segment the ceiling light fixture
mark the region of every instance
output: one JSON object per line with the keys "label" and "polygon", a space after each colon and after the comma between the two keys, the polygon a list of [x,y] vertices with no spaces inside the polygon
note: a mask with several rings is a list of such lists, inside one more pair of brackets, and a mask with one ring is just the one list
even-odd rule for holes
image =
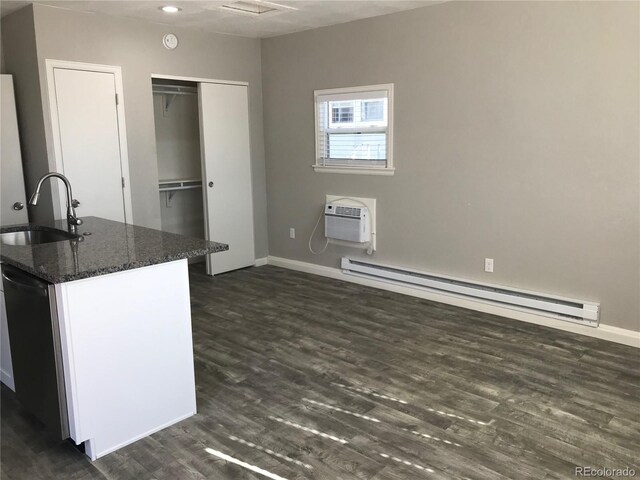
{"label": "ceiling light fixture", "polygon": [[247,1],[238,1],[230,4],[226,4],[219,7],[222,9],[234,11],[238,13],[243,13],[253,15],[260,15],[274,11],[278,9],[268,6],[264,5],[260,3],[255,3]]}
{"label": "ceiling light fixture", "polygon": [[166,13],[176,13],[180,11],[181,9],[175,6],[165,6],[161,7],[161,10]]}
{"label": "ceiling light fixture", "polygon": [[263,0],[240,0],[222,5],[218,8],[235,13],[246,14],[256,16],[264,16],[279,13],[288,10],[297,10],[297,8]]}

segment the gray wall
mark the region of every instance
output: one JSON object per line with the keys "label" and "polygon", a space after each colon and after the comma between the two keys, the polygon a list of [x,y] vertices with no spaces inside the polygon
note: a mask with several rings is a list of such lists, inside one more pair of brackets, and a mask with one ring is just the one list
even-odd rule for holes
{"label": "gray wall", "polygon": [[[161,223],[158,195],[158,183],[151,74],[162,74],[249,82],[249,91],[256,253],[257,258],[267,255],[266,195],[262,117],[260,40],[206,33],[193,29],[177,28],[132,19],[73,11],[33,4],[38,63],[41,82],[41,93],[46,99],[46,79],[45,59],[52,59],[122,66],[134,224],[159,228]],[[162,46],[162,35],[172,31],[179,37],[180,46],[171,52]],[[7,48],[4,59],[9,67],[9,51],[13,48]],[[48,122],[48,107],[44,104],[44,119]],[[26,79],[22,76],[15,79],[19,86]],[[53,154],[49,142],[49,157]]]}
{"label": "gray wall", "polygon": [[[174,97],[167,112],[164,114],[164,95],[154,94],[154,115],[159,177],[164,180],[201,178],[201,170],[198,107],[198,99],[196,95],[179,95]],[[162,230],[204,239],[205,233],[204,222],[203,189],[193,189],[159,193]]]}
{"label": "gray wall", "polygon": [[[371,260],[460,277],[602,302],[602,323],[640,331],[639,90],[639,4],[635,2],[451,2],[416,10],[263,40],[262,57],[270,255],[337,267],[341,254],[364,255],[352,249],[332,246],[325,255],[313,256],[307,249],[307,241],[327,194],[378,198],[378,250]],[[384,177],[313,173],[314,139],[313,90],[319,89],[395,82],[395,177]],[[495,258],[495,274],[483,273],[483,258]],[[297,227],[297,239],[288,239],[289,227]]]}
{"label": "gray wall", "polygon": [[[4,54],[4,50],[1,39],[0,42],[0,74],[5,74],[6,72],[5,67]],[[1,31],[1,27],[0,29]]]}
{"label": "gray wall", "polygon": [[154,94],[153,99],[156,146],[159,178],[164,180],[177,179],[192,179],[201,177],[201,162],[198,101],[197,95],[176,95],[171,102],[168,111],[164,114],[164,95]]}
{"label": "gray wall", "polygon": [[[13,75],[24,172],[28,197],[32,191],[39,177],[49,171],[45,138],[45,127],[40,96],[41,88],[38,68],[34,19],[32,6],[28,6],[3,18],[1,24],[4,64],[4,72]],[[29,217],[31,221],[43,221],[53,217],[53,206],[51,201],[50,184],[43,186],[41,201],[37,207],[29,207]]]}

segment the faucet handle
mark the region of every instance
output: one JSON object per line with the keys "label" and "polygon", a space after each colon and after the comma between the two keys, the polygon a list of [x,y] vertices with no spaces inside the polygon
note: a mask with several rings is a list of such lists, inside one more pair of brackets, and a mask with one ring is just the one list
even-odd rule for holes
{"label": "faucet handle", "polygon": [[79,207],[81,203],[76,199],[72,199],[72,203],[71,204],[73,208],[75,208]]}

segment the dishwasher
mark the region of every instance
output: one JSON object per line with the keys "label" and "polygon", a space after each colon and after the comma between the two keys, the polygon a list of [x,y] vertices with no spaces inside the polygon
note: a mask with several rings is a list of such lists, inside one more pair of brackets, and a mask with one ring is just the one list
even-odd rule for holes
{"label": "dishwasher", "polygon": [[23,407],[37,418],[58,438],[65,439],[69,437],[69,430],[63,368],[60,344],[60,333],[55,302],[55,294],[53,285],[12,266],[2,264],[2,279],[4,288],[6,309],[16,397]]}

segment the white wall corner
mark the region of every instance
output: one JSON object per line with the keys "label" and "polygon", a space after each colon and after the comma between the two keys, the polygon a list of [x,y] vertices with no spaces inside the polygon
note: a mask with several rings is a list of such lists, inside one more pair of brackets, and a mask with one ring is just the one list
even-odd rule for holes
{"label": "white wall corner", "polygon": [[268,264],[268,257],[263,257],[261,258],[256,258],[255,261],[254,266],[259,267],[259,266],[263,266]]}

